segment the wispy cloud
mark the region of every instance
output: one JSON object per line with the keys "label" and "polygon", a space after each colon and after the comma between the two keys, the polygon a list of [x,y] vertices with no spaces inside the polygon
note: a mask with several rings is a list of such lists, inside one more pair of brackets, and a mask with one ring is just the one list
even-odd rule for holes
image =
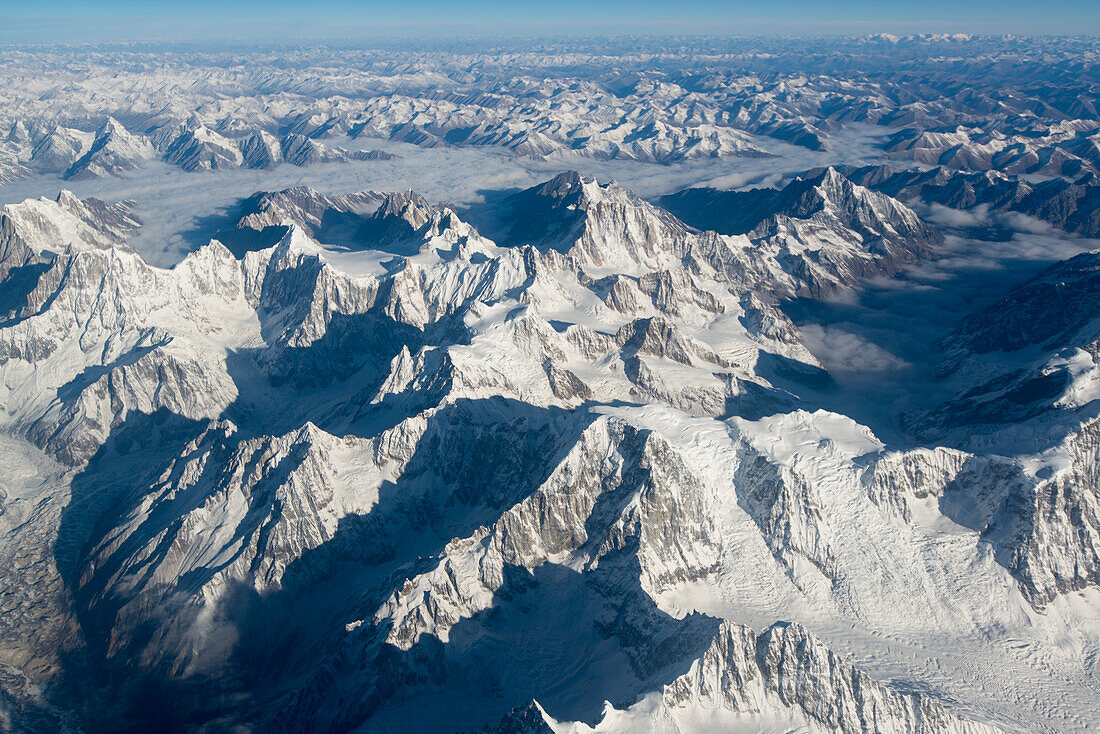
{"label": "wispy cloud", "polygon": [[908,367],[909,363],[857,334],[837,326],[808,324],[801,327],[804,343],[807,347],[830,373],[868,373],[893,371]]}

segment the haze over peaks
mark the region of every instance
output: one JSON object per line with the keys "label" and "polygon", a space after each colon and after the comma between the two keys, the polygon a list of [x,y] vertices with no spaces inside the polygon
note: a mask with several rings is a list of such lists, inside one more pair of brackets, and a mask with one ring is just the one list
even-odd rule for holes
{"label": "haze over peaks", "polygon": [[573,0],[558,2],[515,3],[498,0],[458,3],[422,0],[401,4],[331,0],[309,3],[244,1],[230,4],[204,0],[183,4],[123,0],[107,4],[81,0],[64,0],[47,4],[2,3],[0,41],[11,43],[148,40],[279,39],[322,37],[447,37],[548,34],[579,36],[607,33],[742,35],[906,33],[1013,33],[1078,35],[1100,32],[1100,7],[1086,0],[1064,0],[1054,5],[1011,0],[979,0],[964,4],[935,0],[917,4],[882,3],[871,0],[844,0],[812,3],[801,0],[778,0],[769,3],[713,0],[691,0],[674,4],[649,0],[613,0],[596,4]]}

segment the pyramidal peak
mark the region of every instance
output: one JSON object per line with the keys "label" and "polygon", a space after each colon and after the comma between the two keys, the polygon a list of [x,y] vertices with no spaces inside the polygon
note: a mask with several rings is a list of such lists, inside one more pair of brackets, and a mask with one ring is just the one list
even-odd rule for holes
{"label": "pyramidal peak", "polygon": [[281,259],[292,254],[322,256],[325,249],[315,240],[296,222],[290,219],[284,219],[280,225],[286,228],[285,233],[273,249],[274,259]]}
{"label": "pyramidal peak", "polygon": [[117,120],[113,117],[109,116],[100,126],[95,133],[97,138],[104,136],[119,135],[130,135],[126,128]]}
{"label": "pyramidal peak", "polygon": [[371,217],[378,221],[397,219],[402,220],[415,230],[419,230],[431,219],[436,209],[424,198],[410,189],[403,192],[392,192],[386,194],[381,204]]}
{"label": "pyramidal peak", "polygon": [[577,194],[584,190],[585,185],[594,183],[594,179],[585,176],[574,170],[570,170],[561,173],[535,188],[537,193],[550,198],[563,199]]}
{"label": "pyramidal peak", "polygon": [[56,203],[61,207],[67,210],[72,211],[81,208],[81,201],[71,190],[62,188],[55,199]]}
{"label": "pyramidal peak", "polygon": [[572,170],[563,172],[546,182],[535,187],[531,190],[533,194],[561,206],[585,209],[598,202],[610,200],[641,205],[643,203],[641,199],[612,179],[602,184],[595,178]]}

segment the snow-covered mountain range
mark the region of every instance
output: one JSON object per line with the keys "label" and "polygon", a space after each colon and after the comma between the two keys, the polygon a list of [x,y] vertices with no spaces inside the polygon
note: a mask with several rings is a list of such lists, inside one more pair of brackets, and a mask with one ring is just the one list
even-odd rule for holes
{"label": "snow-covered mountain range", "polygon": [[[329,162],[369,166],[388,155],[355,144],[375,138],[441,147],[493,146],[508,156],[626,160],[669,175],[703,159],[772,165],[795,145],[819,155],[836,149],[848,124],[895,129],[872,137],[883,159],[802,168],[760,187],[681,186],[645,198],[609,178],[556,170],[529,187],[485,184],[480,206],[453,206],[408,190],[262,189],[213,213],[219,231],[168,268],[152,264],[135,244],[151,213],[137,201],[52,192],[0,208],[0,729],[17,731],[600,732],[1054,732],[1095,730],[1100,689],[1100,289],[1094,235],[1087,150],[1097,111],[1071,92],[1092,82],[1067,79],[1040,108],[987,85],[951,98],[948,80],[910,81],[911,63],[973,51],[979,77],[1007,47],[1025,61],[1047,48],[1031,41],[949,38],[845,40],[857,62],[897,49],[867,75],[825,76],[811,45],[784,77],[774,72],[792,46],[760,58],[737,46],[657,59],[630,49],[615,74],[596,74],[595,50],[498,55],[374,52],[355,65],[219,64],[200,53],[145,70],[83,50],[90,66],[61,93],[17,73],[29,60],[1,51],[12,99],[3,170],[12,181],[124,181],[162,160],[207,180]],[[853,398],[872,374],[843,375],[801,314],[856,308],[869,290],[921,294],[962,273],[960,231],[941,212],[979,210],[1043,221],[1075,255],[1024,262],[1028,275],[928,339],[927,374],[895,357],[913,399],[868,414]],[[1014,136],[1077,156],[1034,166]],[[866,322],[901,339],[904,325],[884,309]],[[1078,67],[1092,68],[1096,52],[1071,42]],[[1007,240],[970,238],[991,254]]]}
{"label": "snow-covered mountain range", "polygon": [[247,55],[186,46],[10,50],[0,52],[0,73],[9,102],[0,113],[0,183],[40,173],[71,179],[122,175],[156,157],[187,170],[255,168],[381,158],[388,153],[365,146],[398,141],[424,147],[488,147],[535,159],[557,156],[673,164],[714,159],[772,159],[803,152],[842,152],[852,131],[865,136],[889,159],[968,171],[1078,176],[1098,173],[1100,120],[1096,106],[1096,50],[1086,39],[968,38],[916,36],[905,39],[692,39],[679,45],[669,39],[597,44],[547,42],[536,48],[503,42],[493,50],[412,47],[387,50],[274,48]]}

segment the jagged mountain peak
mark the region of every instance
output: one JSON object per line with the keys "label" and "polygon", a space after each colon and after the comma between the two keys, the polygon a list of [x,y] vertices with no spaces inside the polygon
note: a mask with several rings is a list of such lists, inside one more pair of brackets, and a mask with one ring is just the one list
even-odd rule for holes
{"label": "jagged mountain peak", "polygon": [[630,358],[640,354],[646,354],[658,357],[664,357],[685,365],[693,365],[695,356],[716,363],[723,361],[697,341],[683,335],[675,324],[663,317],[650,317],[636,320],[622,326],[616,335],[616,340],[622,344],[624,357]]}
{"label": "jagged mountain peak", "polygon": [[51,128],[34,146],[31,152],[29,163],[32,168],[39,170],[67,171],[78,160],[82,157],[92,144],[95,137],[93,133],[57,125]]}
{"label": "jagged mountain peak", "polygon": [[[630,687],[613,716],[648,692],[661,699],[712,639],[716,619],[669,617],[666,597],[693,584],[718,589],[724,573],[740,573],[754,597],[762,590],[880,616],[881,579],[899,573],[903,588],[933,588],[914,602],[936,623],[957,620],[939,604],[938,558],[909,525],[884,526],[862,475],[882,446],[856,422],[830,414],[798,412],[752,369],[762,348],[739,315],[768,305],[729,291],[708,263],[750,247],[746,238],[718,238],[663,225],[655,207],[608,199],[594,203],[575,254],[564,257],[486,245],[479,259],[450,254],[442,245],[476,238],[453,214],[410,192],[343,200],[300,187],[256,195],[268,214],[309,211],[320,228],[342,206],[354,221],[398,225],[415,248],[380,248],[378,238],[361,240],[369,254],[316,241],[309,227],[288,217],[278,244],[237,258],[214,240],[169,271],[94,255],[48,268],[21,322],[0,326],[5,383],[30,394],[18,430],[81,471],[97,453],[131,445],[115,429],[159,415],[184,422],[180,438],[157,439],[153,478],[118,483],[133,502],[112,528],[79,551],[79,597],[112,650],[134,650],[177,671],[219,675],[236,664],[231,647],[215,644],[247,629],[256,607],[231,605],[238,592],[279,616],[290,597],[321,606],[341,624],[305,632],[325,641],[323,650],[288,642],[312,680],[310,697],[271,709],[314,717],[319,700],[343,723],[359,724],[373,712],[372,685],[392,679],[416,696],[422,670],[452,676],[444,657],[476,650],[455,669],[507,659],[477,640],[495,638],[497,620],[528,613],[555,636],[559,620],[539,617],[560,588],[578,597],[567,620],[621,665]],[[915,702],[891,697],[798,631],[759,634],[731,628],[738,656],[726,669],[771,681],[798,669],[789,689],[753,688],[769,709],[853,731],[850,715],[861,695],[882,703],[875,722],[905,720]],[[601,280],[583,277],[573,262],[590,252],[637,255],[635,276],[613,265]],[[546,689],[518,690],[505,679],[502,705],[513,706]],[[209,421],[224,419],[245,427],[191,440]],[[328,576],[353,568],[369,581],[332,588]],[[725,697],[693,696],[675,702],[724,706]],[[643,269],[641,257],[668,259],[668,269]],[[63,192],[52,208],[75,208],[79,202]],[[286,619],[286,628],[296,635],[310,620]],[[967,535],[956,552],[972,565]],[[332,700],[366,702],[347,713]],[[697,250],[714,258],[684,267]],[[409,644],[384,646],[390,630]],[[863,561],[870,544],[888,551]],[[358,256],[371,267],[352,273]],[[519,717],[538,723],[540,709]]]}
{"label": "jagged mountain peak", "polygon": [[61,252],[71,248],[115,248],[130,249],[126,243],[132,233],[142,225],[135,213],[137,202],[127,200],[110,204],[91,197],[81,199],[68,189],[62,189],[55,198],[29,199],[17,204],[4,205],[0,213],[5,222],[4,229],[8,238],[15,237],[33,252]]}
{"label": "jagged mountain peak", "polygon": [[872,679],[864,672],[842,659],[799,623],[777,622],[759,634],[746,627],[723,620],[709,648],[690,670],[664,689],[663,704],[670,709],[709,713],[716,720],[731,713],[767,710],[785,711],[805,719],[800,728],[855,734],[892,731],[912,733],[951,732],[958,734],[996,734],[998,728],[962,719],[948,712],[942,705],[919,693],[900,693]]}
{"label": "jagged mountain peak", "polygon": [[22,119],[17,119],[11,126],[7,135],[8,141],[20,144],[29,144],[32,139],[31,133]]}
{"label": "jagged mountain peak", "polygon": [[393,192],[385,194],[382,203],[373,214],[371,218],[379,222],[398,219],[406,223],[415,230],[419,230],[431,219],[435,209],[425,198],[410,189],[403,192]]}
{"label": "jagged mountain peak", "polygon": [[634,270],[642,260],[654,266],[659,259],[652,251],[658,239],[669,240],[673,249],[679,245],[674,241],[686,235],[688,229],[669,213],[643,200],[613,181],[604,184],[573,171],[567,171],[548,181],[507,197],[499,217],[511,223],[502,240],[509,245],[532,245],[541,251],[568,253],[579,262],[587,262],[600,268],[613,262]]}
{"label": "jagged mountain peak", "polygon": [[834,166],[830,165],[825,167],[818,175],[809,179],[816,181],[818,185],[827,190],[831,190],[851,186],[851,182]]}
{"label": "jagged mountain peak", "polygon": [[352,239],[361,246],[385,249],[399,248],[402,254],[412,254],[433,237],[459,224],[456,216],[449,210],[440,210],[411,189],[403,192],[392,192],[381,195],[381,202],[374,211],[363,220],[356,230]]}
{"label": "jagged mountain peak", "polygon": [[59,192],[55,200],[61,207],[71,210],[78,207],[80,204],[80,199],[70,190],[62,188]]}
{"label": "jagged mountain peak", "polygon": [[286,232],[272,250],[274,260],[280,260],[292,255],[299,255],[320,256],[324,251],[320,244],[315,241],[303,227],[293,220],[287,219],[280,224],[286,228]]}
{"label": "jagged mountain peak", "polygon": [[243,158],[242,165],[249,168],[265,169],[273,167],[283,160],[282,148],[277,138],[265,131],[261,130],[253,133],[240,142],[240,147]]}
{"label": "jagged mountain peak", "polygon": [[327,195],[307,186],[296,186],[288,189],[256,192],[246,199],[241,216],[236,225],[238,230],[248,229],[261,231],[269,227],[281,226],[285,220],[291,220],[305,228],[311,235],[324,241],[335,240],[339,242],[349,238],[354,238],[355,230],[375,212],[384,198],[384,194],[372,191],[366,191],[337,195]]}
{"label": "jagged mountain peak", "polygon": [[[725,40],[522,44],[502,51],[347,47],[16,49],[6,54],[0,180],[11,198],[51,177],[121,171],[146,139],[163,161],[198,172],[190,183],[157,162],[130,180],[72,184],[73,192],[140,192],[142,209],[62,193],[0,211],[0,726],[22,730],[295,731],[661,734],[739,731],[820,734],[987,734],[986,720],[1015,732],[1081,730],[1093,724],[1100,653],[1100,327],[1096,259],[1066,263],[976,318],[994,350],[966,352],[967,369],[936,380],[930,373],[940,317],[1006,295],[1009,278],[1033,276],[1057,235],[1015,215],[1031,213],[1061,229],[1098,233],[1100,125],[1092,82],[1100,44],[1082,39],[864,42]],[[964,438],[908,435],[897,410],[937,403],[941,390],[960,404],[916,419],[937,429],[941,418]],[[634,195],[693,182],[776,182],[775,189],[700,192],[661,203]],[[968,237],[984,221],[1031,230],[1006,243]],[[412,193],[353,192],[363,181],[471,203],[463,212]],[[352,146],[374,140],[408,159],[376,166]],[[912,159],[911,171],[838,165]],[[155,262],[205,239],[170,268]],[[137,238],[135,211],[158,220]],[[953,235],[939,253],[933,221]],[[331,161],[328,170],[294,171],[291,166]],[[162,247],[155,261],[125,248]],[[955,217],[935,204],[976,211]]]}
{"label": "jagged mountain peak", "polygon": [[165,160],[189,171],[240,167],[243,161],[243,155],[235,143],[202,123],[197,117],[181,127],[176,137],[169,142],[165,151]]}
{"label": "jagged mountain peak", "polygon": [[728,235],[743,235],[763,250],[774,252],[779,267],[796,282],[793,289],[812,294],[855,284],[862,277],[894,274],[905,265],[930,255],[943,241],[943,234],[924,222],[912,209],[885,194],[854,184],[837,169],[831,167],[799,177],[780,189],[753,189],[745,191],[726,191],[710,188],[690,189],[661,198],[661,204],[691,226]]}
{"label": "jagged mountain peak", "polygon": [[559,200],[563,200],[580,193],[587,184],[595,183],[593,178],[584,176],[575,170],[569,170],[561,173],[543,183],[533,187],[533,191],[541,196]]}
{"label": "jagged mountain peak", "polygon": [[612,201],[640,206],[646,203],[613,179],[601,184],[595,177],[584,175],[574,170],[564,172],[545,182],[526,190],[534,198],[538,198],[552,203],[555,208],[565,208],[574,207],[585,210],[601,202]]}
{"label": "jagged mountain peak", "polygon": [[798,177],[781,188],[740,191],[725,191],[707,188],[686,190],[663,198],[661,203],[690,224],[728,234],[749,234],[778,217],[806,219],[826,210],[846,225],[879,229],[899,219],[908,230],[919,233],[922,239],[936,239],[937,235],[906,206],[886,195],[856,184],[835,167],[829,166]]}
{"label": "jagged mountain peak", "polygon": [[104,122],[99,127],[96,131],[96,137],[116,135],[128,135],[129,133],[125,127],[117,120],[109,115]]}
{"label": "jagged mountain peak", "polygon": [[781,190],[776,198],[770,212],[771,216],[782,215],[806,219],[827,206],[844,215],[847,221],[854,221],[864,209],[879,214],[880,218],[911,215],[908,208],[890,197],[854,183],[836,168],[829,166],[815,173],[796,179]]}
{"label": "jagged mountain peak", "polygon": [[106,121],[100,126],[90,147],[65,173],[63,177],[69,180],[121,175],[128,171],[136,170],[144,161],[153,157],[154,150],[150,142],[143,136],[132,135],[121,123],[109,116]]}

